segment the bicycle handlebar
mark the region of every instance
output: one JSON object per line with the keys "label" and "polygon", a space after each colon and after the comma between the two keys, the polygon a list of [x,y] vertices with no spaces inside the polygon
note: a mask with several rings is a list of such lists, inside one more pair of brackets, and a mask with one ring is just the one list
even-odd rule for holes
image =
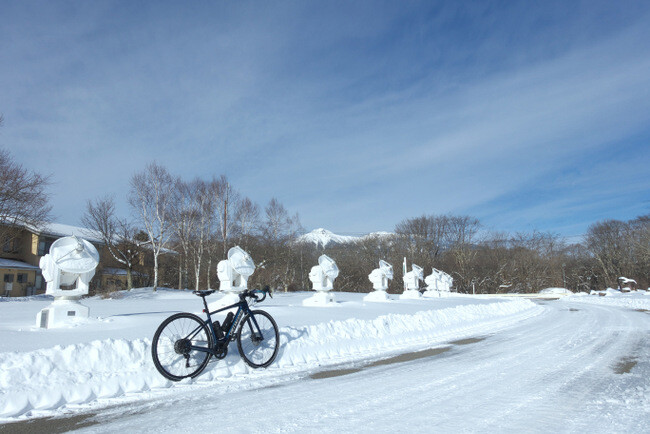
{"label": "bicycle handlebar", "polygon": [[[268,285],[262,289],[258,289],[248,290],[242,293],[240,297],[249,297],[253,299],[257,302],[261,302],[265,300],[267,295],[269,295],[272,299],[272,294]],[[261,296],[257,295],[261,293]]]}

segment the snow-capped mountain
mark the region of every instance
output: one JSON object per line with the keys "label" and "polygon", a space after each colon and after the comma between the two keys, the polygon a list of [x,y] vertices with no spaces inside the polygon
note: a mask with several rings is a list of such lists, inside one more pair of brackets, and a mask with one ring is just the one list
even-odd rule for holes
{"label": "snow-capped mountain", "polygon": [[375,232],[362,236],[352,236],[338,235],[330,231],[323,228],[318,228],[299,237],[297,241],[303,243],[313,243],[324,247],[335,244],[343,244],[356,242],[371,237],[388,237],[394,235],[389,232]]}
{"label": "snow-capped mountain", "polygon": [[359,237],[338,235],[330,231],[323,228],[318,228],[299,237],[297,242],[308,243],[313,243],[317,245],[327,246],[329,244],[342,244],[354,242],[359,240]]}

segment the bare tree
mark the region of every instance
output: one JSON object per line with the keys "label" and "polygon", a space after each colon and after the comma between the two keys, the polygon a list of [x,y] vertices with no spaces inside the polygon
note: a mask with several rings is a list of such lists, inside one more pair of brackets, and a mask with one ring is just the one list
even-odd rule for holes
{"label": "bare tree", "polygon": [[215,199],[216,212],[218,216],[219,228],[219,233],[222,241],[224,258],[228,250],[228,241],[235,223],[233,210],[236,208],[236,204],[238,200],[238,194],[229,182],[225,175],[221,175],[219,179],[213,180]]}
{"label": "bare tree", "polygon": [[158,284],[158,264],[159,256],[166,247],[172,233],[170,221],[172,211],[171,205],[175,180],[167,169],[155,163],[150,163],[142,172],[134,174],[131,180],[131,187],[129,197],[129,203],[144,227],[149,239],[150,247],[152,251],[154,263],[154,273],[153,290],[156,291]]}
{"label": "bare tree", "polygon": [[140,254],[140,249],[135,238],[137,231],[133,224],[126,219],[120,219],[115,214],[115,206],[113,198],[108,196],[92,201],[88,200],[85,212],[81,220],[84,226],[100,234],[101,238],[114,260],[125,266],[127,275],[127,290],[133,288],[133,267]]}
{"label": "bare tree", "polygon": [[14,161],[9,152],[0,148],[0,242],[4,244],[11,241],[19,232],[21,226],[27,225],[38,227],[50,218],[51,207],[48,202],[48,196],[44,191],[49,184],[49,178],[36,173],[30,172]]}
{"label": "bare tree", "polygon": [[402,221],[396,225],[395,231],[407,245],[409,250],[410,255],[414,260],[423,259],[434,259],[438,257],[446,246],[445,245],[449,224],[449,218],[445,216],[424,215],[420,217],[407,219]]}
{"label": "bare tree", "polygon": [[607,220],[591,225],[588,229],[586,237],[587,247],[598,262],[604,275],[606,282],[608,286],[614,286],[617,282],[617,278],[627,272],[626,265],[627,246],[625,241],[629,229],[628,225],[624,222],[616,220]]}
{"label": "bare tree", "polygon": [[266,239],[272,243],[278,244],[286,241],[291,238],[295,238],[301,227],[298,214],[290,216],[284,205],[275,198],[272,198],[265,209],[266,220],[263,229],[263,234]]}
{"label": "bare tree", "polygon": [[455,247],[466,246],[470,245],[474,242],[481,225],[479,220],[470,216],[446,216],[446,225],[442,230],[445,235],[447,245]]}
{"label": "bare tree", "polygon": [[[196,217],[196,221],[195,230],[193,234],[193,241],[190,245],[192,250],[192,257],[194,262],[195,278],[195,288],[199,290],[201,267],[204,256],[208,249],[208,245],[211,240],[211,236],[215,218],[215,198],[211,191],[210,185],[202,180],[196,180],[191,184],[192,198],[192,210]],[[211,287],[209,280],[210,276],[209,272],[210,262],[208,264],[207,283],[207,287]]]}
{"label": "bare tree", "polygon": [[294,246],[293,242],[302,229],[298,213],[291,217],[287,210],[276,198],[272,198],[265,210],[266,218],[262,228],[262,237],[266,247],[264,251],[264,266],[267,270],[266,282],[276,287],[283,287],[286,292],[291,283],[295,281],[298,273],[297,268],[293,264],[295,253],[300,253],[300,246]]}
{"label": "bare tree", "polygon": [[633,260],[633,272],[635,277],[643,278],[643,282],[650,282],[650,214],[638,217],[630,222],[629,240],[631,256]]}
{"label": "bare tree", "polygon": [[650,280],[650,216],[646,215],[626,222],[615,220],[607,220],[593,224],[588,229],[586,236],[586,246],[598,263],[603,274],[607,286],[616,287],[618,277],[632,277],[640,280],[645,286]]}
{"label": "bare tree", "polygon": [[188,262],[190,259],[190,245],[196,225],[197,215],[193,208],[193,194],[192,189],[189,184],[178,179],[175,183],[173,193],[174,197],[170,204],[171,210],[171,216],[170,221],[174,230],[176,240],[182,254],[178,262],[179,269],[178,278],[178,289],[188,286],[187,278],[188,274]]}
{"label": "bare tree", "polygon": [[258,205],[250,200],[247,196],[239,202],[235,216],[235,220],[237,225],[238,237],[238,243],[246,248],[249,239],[259,225],[260,209]]}

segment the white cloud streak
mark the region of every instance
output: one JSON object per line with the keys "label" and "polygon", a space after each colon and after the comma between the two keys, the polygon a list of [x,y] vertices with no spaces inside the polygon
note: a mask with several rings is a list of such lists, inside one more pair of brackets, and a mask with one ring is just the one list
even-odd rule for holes
{"label": "white cloud streak", "polygon": [[[533,221],[541,226],[584,227],[596,210],[581,211],[580,198],[559,186],[554,190],[555,198],[511,204],[499,201],[526,191],[535,183],[546,184],[559,173],[580,170],[583,161],[619,145],[631,148],[616,161],[633,167],[639,143],[650,135],[650,30],[647,12],[629,25],[608,28],[597,38],[576,37],[578,31],[566,25],[555,39],[512,49],[500,26],[490,23],[494,32],[472,46],[443,38],[458,13],[454,6],[445,5],[415,25],[406,8],[353,5],[351,10],[339,10],[339,5],[276,5],[228,4],[197,11],[183,10],[171,17],[164,8],[133,7],[119,15],[113,5],[101,3],[74,11],[50,5],[43,10],[16,9],[12,26],[2,21],[0,36],[10,44],[0,52],[0,80],[0,104],[7,123],[0,131],[0,142],[37,171],[54,174],[54,207],[63,222],[76,223],[85,200],[111,192],[123,197],[130,175],[154,159],[185,178],[226,174],[244,194],[263,204],[274,195],[302,216],[306,228],[322,226],[350,232],[390,230],[400,219],[425,213],[470,212],[493,221],[501,208],[508,216],[505,229],[528,228]],[[630,190],[629,200],[648,194],[643,174],[635,187],[617,178],[610,179],[612,191]],[[603,208],[620,205],[600,184],[601,197],[584,188],[581,194],[594,198]],[[545,209],[578,214],[562,222],[543,219]],[[472,20],[489,18],[490,7],[475,9]],[[585,35],[595,35],[594,22],[581,21]],[[519,7],[499,18],[517,22]]]}

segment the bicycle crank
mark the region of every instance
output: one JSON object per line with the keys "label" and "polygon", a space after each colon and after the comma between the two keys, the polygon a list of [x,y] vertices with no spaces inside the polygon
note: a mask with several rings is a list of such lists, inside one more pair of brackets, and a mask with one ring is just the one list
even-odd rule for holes
{"label": "bicycle crank", "polygon": [[218,358],[216,359],[221,359],[225,358],[228,352],[228,347],[227,343],[223,343],[225,344],[217,344],[217,346],[213,353],[214,357]]}

